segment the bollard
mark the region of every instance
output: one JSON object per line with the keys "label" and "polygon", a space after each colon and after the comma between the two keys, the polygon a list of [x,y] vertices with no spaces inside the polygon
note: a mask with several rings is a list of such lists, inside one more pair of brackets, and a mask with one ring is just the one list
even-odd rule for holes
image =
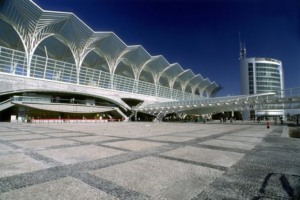
{"label": "bollard", "polygon": [[267,129],[269,129],[270,128],[269,123],[268,121],[266,124],[267,125]]}

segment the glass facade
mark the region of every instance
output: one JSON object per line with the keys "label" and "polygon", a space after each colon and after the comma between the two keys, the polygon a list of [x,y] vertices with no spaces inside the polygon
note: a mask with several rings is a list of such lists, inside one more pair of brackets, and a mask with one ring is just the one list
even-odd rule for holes
{"label": "glass facade", "polygon": [[280,69],[280,65],[275,64],[263,63],[257,63],[253,62],[255,63],[248,63],[248,68],[249,88],[249,94],[255,94],[266,93],[268,92],[281,90],[281,80]]}
{"label": "glass facade", "polygon": [[248,63],[248,69],[249,85],[249,94],[254,94],[254,84],[253,69],[253,63]]}
{"label": "glass facade", "polygon": [[262,63],[256,63],[256,87],[257,91],[256,92],[257,94],[262,93],[281,90],[280,68],[280,66],[276,64]]}
{"label": "glass facade", "polygon": [[[269,58],[254,57],[250,58],[244,57],[240,57],[240,69],[241,91],[241,95],[253,95],[270,93],[274,93],[281,94],[282,97],[285,97],[282,91],[284,88],[284,83],[282,65],[281,61],[275,59]],[[271,116],[276,117],[280,116],[284,118],[284,110],[279,108],[281,108],[283,104],[272,104],[272,107],[261,104],[265,107],[261,109],[254,109],[253,105],[249,105],[249,110],[245,110],[242,114],[244,119],[253,119],[259,117],[269,117]]]}

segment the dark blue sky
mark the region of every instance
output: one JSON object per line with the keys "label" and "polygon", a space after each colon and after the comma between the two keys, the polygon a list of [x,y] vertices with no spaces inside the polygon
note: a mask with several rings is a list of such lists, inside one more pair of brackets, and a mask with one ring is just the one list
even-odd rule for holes
{"label": "dark blue sky", "polygon": [[247,57],[268,57],[278,59],[283,62],[285,83],[285,88],[300,87],[300,0],[294,0],[50,0],[33,0],[45,10],[51,10],[73,12],[95,31],[113,31],[128,45],[140,44],[152,55],[163,55],[171,63],[177,62],[185,69],[191,68],[195,74],[199,73],[204,77],[208,77],[211,81],[215,81],[225,89],[220,90],[219,95],[238,95],[240,91],[239,62],[239,32],[241,32],[241,38],[246,43]]}

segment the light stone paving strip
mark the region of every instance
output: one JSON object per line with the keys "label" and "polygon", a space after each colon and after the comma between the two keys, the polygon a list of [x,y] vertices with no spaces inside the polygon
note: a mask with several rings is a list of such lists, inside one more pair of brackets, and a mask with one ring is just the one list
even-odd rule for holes
{"label": "light stone paving strip", "polygon": [[48,166],[42,162],[40,162],[22,153],[17,153],[19,154],[9,155],[0,155],[0,159],[1,163],[0,168],[1,174],[0,172],[0,177],[4,177],[25,173],[47,168]]}
{"label": "light stone paving strip", "polygon": [[130,152],[133,150],[129,150],[127,147],[127,149],[119,147],[110,146],[105,144],[97,143],[90,143],[93,145],[102,147],[110,149],[112,149],[125,152]]}
{"label": "light stone paving strip", "polygon": [[49,137],[41,135],[32,135],[34,134],[26,135],[20,134],[18,135],[9,135],[1,136],[1,139],[4,140],[23,140],[34,139],[49,138]]}
{"label": "light stone paving strip", "polygon": [[260,133],[253,132],[255,133],[251,132],[245,132],[241,133],[233,133],[229,135],[232,136],[236,136],[247,137],[251,137],[264,138],[266,135],[266,133],[262,133],[258,132]]}
{"label": "light stone paving strip", "polygon": [[117,198],[106,193],[96,189],[82,182],[77,179],[70,177],[66,177],[68,178],[64,178],[36,185],[31,186],[0,194],[0,199],[11,200],[21,199],[24,200],[47,200],[52,199],[59,200],[57,199],[66,200],[72,200],[77,199],[92,200],[90,199],[97,200],[112,200]]}
{"label": "light stone paving strip", "polygon": [[112,182],[93,175],[88,173],[75,173],[77,174],[73,174],[73,177],[82,181],[93,187],[105,192],[110,195],[115,196],[121,199],[127,200],[138,199],[150,199],[150,197],[144,194],[139,193],[128,188],[125,188]]}
{"label": "light stone paving strip", "polygon": [[255,147],[255,144],[244,142],[234,141],[230,141],[222,140],[214,139],[216,140],[211,140],[199,143],[213,146],[229,148],[234,148],[241,149],[250,150]]}
{"label": "light stone paving strip", "polygon": [[71,141],[60,139],[45,139],[43,140],[36,140],[26,141],[12,142],[12,144],[14,144],[24,148],[31,149],[45,148],[48,147],[62,145],[72,145],[77,143],[73,141]]}
{"label": "light stone paving strip", "polygon": [[185,159],[178,158],[162,155],[157,155],[156,157],[168,160],[177,161],[183,163],[195,165],[205,167],[212,169],[215,169],[221,171],[225,171],[223,172],[227,171],[228,168],[227,167],[219,166],[220,165],[215,165],[203,162],[199,162]]}
{"label": "light stone paving strip", "polygon": [[24,132],[16,131],[18,132],[14,131],[0,131],[0,136],[4,136],[19,135],[28,135],[29,133],[28,132]]}
{"label": "light stone paving strip", "polygon": [[231,166],[240,159],[244,156],[244,154],[231,152],[226,152],[217,150],[213,150],[201,148],[189,147],[184,147],[168,152],[161,154],[163,155],[183,159],[200,162],[203,162],[211,164],[216,165],[227,167]]}
{"label": "light stone paving strip", "polygon": [[57,133],[55,134],[64,133],[70,133],[70,130],[69,132],[64,130],[54,130],[48,129],[50,130],[35,130],[27,131],[34,134],[36,134],[45,135],[50,134]]}
{"label": "light stone paving strip", "polygon": [[178,142],[182,142],[194,139],[196,138],[189,137],[185,137],[169,136],[158,136],[156,137],[149,137],[146,139],[153,140],[163,141]]}
{"label": "light stone paving strip", "polygon": [[200,132],[184,133],[179,133],[173,134],[177,136],[187,137],[200,138],[210,136],[214,134],[218,134],[219,132],[212,133],[209,131],[205,132]]}
{"label": "light stone paving strip", "polygon": [[134,151],[138,151],[143,150],[150,148],[159,147],[157,146],[167,145],[164,143],[151,142],[143,141],[134,140],[131,140],[127,141],[121,141],[117,142],[105,143],[105,145],[110,146],[122,148]]}
{"label": "light stone paving strip", "polygon": [[[30,161],[24,158],[20,160],[28,165],[23,172],[11,176],[0,178],[0,194],[7,195],[2,197],[12,197],[24,194],[25,199],[30,197],[30,193],[38,190],[45,191],[45,194],[37,192],[37,196],[29,199],[56,199],[60,196],[64,199],[73,199],[75,195],[70,197],[61,190],[46,190],[42,187],[52,187],[56,183],[64,185],[68,184],[75,188],[74,195],[82,186],[84,192],[91,187],[102,194],[92,194],[85,199],[90,199],[104,195],[104,199],[114,198],[129,199],[189,199],[194,197],[202,191],[211,183],[225,172],[227,168],[231,166],[243,157],[243,153],[230,152],[232,147],[222,150],[215,150],[193,146],[205,141],[216,140],[223,136],[246,130],[251,130],[251,126],[226,126],[218,125],[214,126],[198,124],[171,124],[163,123],[159,124],[145,123],[110,123],[106,124],[83,124],[79,126],[74,126],[70,124],[52,124],[39,127],[31,124],[17,125],[21,133],[25,126],[26,131],[35,134],[48,136],[52,139],[45,139],[22,141],[0,141],[0,144],[16,149],[20,147],[24,149],[25,156],[46,167],[31,170]],[[213,161],[207,159],[215,156],[221,158]],[[14,160],[8,160],[9,164],[14,165]],[[207,154],[202,159],[200,154]],[[68,181],[75,182],[74,186]],[[132,153],[124,150],[133,150]],[[65,178],[70,176],[74,178]],[[212,133],[208,134],[211,129]]]}
{"label": "light stone paving strip", "polygon": [[147,157],[136,160],[91,172],[91,174],[101,177],[101,178],[115,182],[119,185],[123,186],[147,195],[154,199],[189,199],[201,192],[203,187],[211,182],[224,172],[217,170],[178,162],[174,161],[151,157]]}
{"label": "light stone paving strip", "polygon": [[203,148],[207,149],[216,150],[227,152],[233,152],[237,153],[246,154],[250,151],[248,150],[247,150],[236,148],[226,147],[218,146],[208,145],[200,143],[196,144],[189,145],[190,147]]}
{"label": "light stone paving strip", "polygon": [[258,137],[260,138],[252,137],[247,137],[239,136],[231,135],[227,135],[219,138],[220,139],[222,140],[222,139],[226,140],[235,141],[247,142],[252,143],[257,143],[261,142],[262,138]]}
{"label": "light stone paving strip", "polygon": [[125,152],[123,152],[98,146],[90,145],[86,145],[88,146],[83,146],[64,148],[63,151],[60,149],[54,149],[42,151],[38,151],[38,153],[51,158],[60,162],[67,164],[72,164],[80,162],[84,162],[98,159],[112,156],[120,154]]}
{"label": "light stone paving strip", "polygon": [[46,133],[46,135],[56,137],[69,137],[84,136],[88,136],[88,134],[84,133],[76,133],[70,132],[72,133],[68,132],[70,133],[66,132],[68,133]]}
{"label": "light stone paving strip", "polygon": [[116,138],[105,136],[87,136],[83,137],[75,137],[69,138],[75,140],[82,142],[100,142],[110,140],[112,140]]}

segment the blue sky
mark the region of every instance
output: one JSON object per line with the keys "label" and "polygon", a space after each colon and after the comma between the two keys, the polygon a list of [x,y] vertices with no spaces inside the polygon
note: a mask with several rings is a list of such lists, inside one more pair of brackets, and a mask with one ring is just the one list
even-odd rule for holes
{"label": "blue sky", "polygon": [[239,59],[239,32],[246,45],[248,57],[268,57],[278,59],[283,62],[285,84],[285,88],[300,87],[300,0],[294,0],[50,0],[33,0],[45,10],[51,10],[73,12],[95,31],[113,31],[128,45],[140,44],[152,55],[163,55],[171,63],[177,62],[185,69],[192,69],[195,74],[199,73],[204,77],[208,77],[211,81],[215,81],[224,88],[217,94],[219,96],[240,94]]}

